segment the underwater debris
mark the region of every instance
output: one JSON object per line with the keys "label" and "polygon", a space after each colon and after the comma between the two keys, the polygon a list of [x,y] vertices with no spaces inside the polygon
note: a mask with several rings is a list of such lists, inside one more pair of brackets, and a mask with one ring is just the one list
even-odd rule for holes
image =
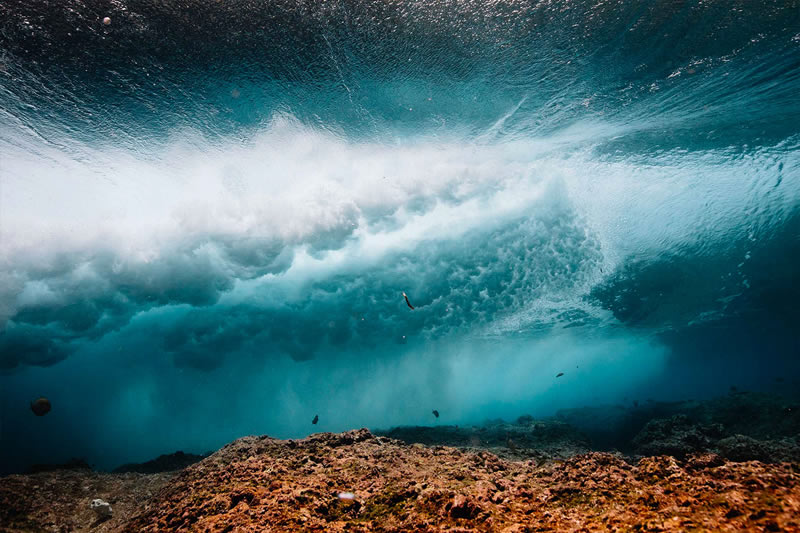
{"label": "underwater debris", "polygon": [[37,416],[43,416],[50,412],[51,408],[51,404],[49,400],[45,397],[41,397],[34,401],[30,403],[31,411]]}
{"label": "underwater debris", "polygon": [[107,16],[103,18],[103,24],[107,26],[111,24],[111,20],[110,17]]}
{"label": "underwater debris", "polygon": [[316,425],[317,424],[319,419],[318,415],[315,415],[315,416],[312,421],[312,424]]}
{"label": "underwater debris", "polygon": [[402,293],[405,300],[405,301],[410,309],[413,310],[415,309],[413,305],[410,302],[405,292]]}
{"label": "underwater debris", "polygon": [[92,500],[90,504],[90,508],[95,512],[100,519],[106,519],[111,518],[112,514],[112,509],[111,505],[107,502],[101,499],[97,498]]}
{"label": "underwater debris", "polygon": [[434,410],[436,409],[432,410],[432,414],[437,418],[439,418],[439,414],[438,410]]}
{"label": "underwater debris", "polygon": [[563,376],[564,374],[565,373],[561,372],[557,374],[556,377],[557,378]]}
{"label": "underwater debris", "polygon": [[336,496],[340,499],[347,500],[351,500],[355,499],[355,494],[351,492],[341,492]]}

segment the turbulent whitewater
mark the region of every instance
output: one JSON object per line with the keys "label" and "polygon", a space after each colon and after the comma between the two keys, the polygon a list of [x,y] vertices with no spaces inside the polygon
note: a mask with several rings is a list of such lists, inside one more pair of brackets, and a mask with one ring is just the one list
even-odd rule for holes
{"label": "turbulent whitewater", "polygon": [[[5,0],[0,7],[0,370],[0,471],[62,457],[87,456],[104,468],[183,448],[201,453],[249,432],[291,437],[322,431],[429,422],[433,408],[450,424],[636,398],[682,399],[726,392],[731,385],[762,390],[790,387],[800,372],[800,7],[796,0],[765,2],[681,1],[289,1]],[[47,418],[32,417],[27,403],[44,394],[53,404]]]}

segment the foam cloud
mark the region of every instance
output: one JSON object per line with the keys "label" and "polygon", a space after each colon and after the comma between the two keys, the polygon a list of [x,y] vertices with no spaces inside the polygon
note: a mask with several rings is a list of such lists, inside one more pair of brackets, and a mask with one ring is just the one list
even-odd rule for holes
{"label": "foam cloud", "polygon": [[[565,134],[572,149],[566,152],[564,139],[493,144],[417,140],[400,145],[354,142],[300,124],[279,114],[263,134],[247,142],[219,144],[185,135],[145,158],[112,145],[51,147],[24,136],[5,143],[3,211],[0,231],[2,350],[3,368],[53,364],[80,347],[162,309],[171,318],[148,335],[180,365],[209,369],[236,350],[308,360],[322,353],[406,343],[452,335],[488,335],[584,324],[626,316],[616,299],[649,268],[659,269],[666,249],[681,255],[701,256],[703,243],[725,238],[738,223],[736,212],[753,196],[753,189],[740,184],[742,174],[760,166],[706,166],[706,194],[697,195],[687,156],[676,165],[668,156],[643,179],[625,162],[589,160],[571,131]],[[711,213],[696,203],[722,185],[728,192]],[[678,315],[651,312],[646,323],[662,326]],[[692,320],[713,296],[713,291],[679,320]],[[419,309],[409,314],[398,294],[407,291]],[[617,223],[622,215],[641,222],[624,228]],[[790,207],[790,191],[771,200]],[[763,186],[757,194],[769,193],[770,173],[764,173]],[[693,231],[701,222],[710,229],[701,236]]]}
{"label": "foam cloud", "polygon": [[[127,326],[133,317],[167,307],[178,317],[160,342],[179,364],[212,368],[226,352],[258,343],[264,352],[287,354],[298,361],[312,358],[321,346],[363,346],[404,341],[417,335],[439,336],[489,324],[499,316],[519,311],[542,294],[572,296],[601,258],[597,242],[571,207],[557,173],[531,164],[517,147],[510,147],[413,144],[406,147],[351,144],[278,116],[268,133],[247,146],[206,147],[210,153],[202,154],[185,143],[170,145],[155,162],[112,149],[98,151],[84,167],[62,149],[51,149],[45,163],[37,166],[23,153],[12,151],[7,168],[2,247],[4,306],[4,366],[53,364],[73,348]],[[44,193],[57,172],[71,172],[76,186],[61,189],[57,201],[45,194],[24,198],[31,189]],[[414,294],[421,312],[410,314],[397,305],[401,289]],[[96,167],[106,167],[107,180],[95,180]]]}

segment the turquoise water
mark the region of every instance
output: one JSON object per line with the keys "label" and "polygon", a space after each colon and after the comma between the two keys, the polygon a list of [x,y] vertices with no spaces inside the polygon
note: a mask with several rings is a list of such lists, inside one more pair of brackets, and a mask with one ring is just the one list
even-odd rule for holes
{"label": "turquoise water", "polygon": [[[11,0],[0,6],[0,251],[0,471],[22,471],[28,464],[84,457],[102,469],[180,449],[204,453],[246,433],[295,438],[316,431],[431,423],[432,408],[442,413],[437,423],[470,424],[489,418],[552,414],[557,408],[620,402],[629,398],[683,399],[721,395],[731,386],[776,392],[795,387],[800,370],[800,6],[795,2],[480,2],[362,1],[290,2],[70,2]],[[27,404],[41,394],[52,400],[52,413],[35,418]]]}

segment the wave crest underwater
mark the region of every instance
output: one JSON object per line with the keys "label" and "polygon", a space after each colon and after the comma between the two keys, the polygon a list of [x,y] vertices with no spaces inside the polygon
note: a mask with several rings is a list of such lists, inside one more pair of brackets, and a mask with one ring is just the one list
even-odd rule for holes
{"label": "wave crest underwater", "polygon": [[[800,13],[797,2],[295,2],[54,2],[11,0],[0,5],[0,359],[3,411],[3,471],[54,456],[46,441],[59,438],[63,456],[88,455],[104,468],[181,448],[204,451],[246,433],[301,436],[317,411],[322,430],[421,422],[435,406],[456,424],[645,394],[674,398],[725,391],[732,382],[755,388],[771,386],[775,374],[797,374],[800,235]],[[45,424],[14,408],[45,392],[55,405]],[[407,309],[401,291],[406,291],[417,309]]]}

